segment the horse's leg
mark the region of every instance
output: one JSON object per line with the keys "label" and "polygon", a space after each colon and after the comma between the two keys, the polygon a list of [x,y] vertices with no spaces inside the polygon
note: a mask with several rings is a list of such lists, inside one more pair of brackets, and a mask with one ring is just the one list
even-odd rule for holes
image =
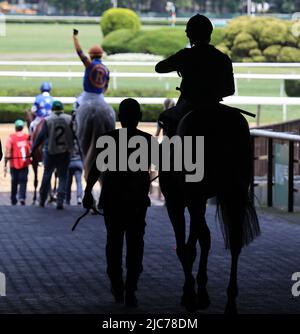
{"label": "horse's leg", "polygon": [[[181,304],[186,307],[188,311],[194,311],[196,308],[195,280],[192,273],[192,268],[194,260],[191,259],[187,253],[186,243],[185,220],[184,212],[185,208],[182,203],[170,203],[166,197],[166,205],[171,222],[174,230],[176,241],[176,250],[177,256],[181,263],[184,272],[185,280],[183,288],[183,293],[181,301]],[[196,253],[193,255],[196,256]]]}
{"label": "horse's leg", "polygon": [[48,204],[55,202],[56,202],[57,185],[58,176],[57,169],[55,169],[54,174],[54,186],[52,189],[52,184],[50,184],[50,188],[49,195]]}
{"label": "horse's leg", "polygon": [[227,206],[228,212],[228,219],[230,219],[230,224],[228,225],[229,231],[229,238],[231,257],[231,269],[229,283],[227,289],[227,305],[226,303],[225,313],[230,314],[237,314],[237,309],[236,300],[238,296],[238,283],[237,279],[238,271],[238,262],[242,247],[242,241],[244,212],[243,211],[242,206],[237,203],[232,204]]}
{"label": "horse's leg", "polygon": [[34,174],[34,186],[33,203],[31,204],[35,205],[36,204],[37,196],[38,179],[38,163],[34,158],[32,165],[33,170]]}
{"label": "horse's leg", "polygon": [[228,297],[226,306],[225,311],[226,314],[236,314],[237,312],[236,299],[238,296],[238,287],[237,278],[238,262],[239,256],[241,252],[241,246],[237,244],[233,245],[232,244],[230,248],[231,254],[231,268],[229,284],[227,290],[227,297]]}
{"label": "horse's leg", "polygon": [[208,257],[211,245],[211,240],[210,231],[207,225],[205,218],[206,204],[207,200],[204,198],[199,201],[197,195],[197,203],[194,203],[188,206],[190,214],[191,219],[190,228],[190,235],[187,244],[187,254],[190,254],[190,261],[194,262],[196,253],[196,245],[197,241],[199,241],[201,252],[198,271],[197,276],[197,281],[198,289],[197,293],[198,299],[197,305],[199,309],[203,309],[207,308],[210,304],[210,299],[206,287],[208,279],[207,274],[207,269]]}

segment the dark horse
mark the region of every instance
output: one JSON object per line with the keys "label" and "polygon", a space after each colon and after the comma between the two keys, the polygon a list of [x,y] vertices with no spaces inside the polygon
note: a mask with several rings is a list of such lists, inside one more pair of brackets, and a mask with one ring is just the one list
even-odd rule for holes
{"label": "dark horse", "polygon": [[[38,169],[39,165],[43,162],[43,142],[41,145],[37,147],[32,156],[32,163],[31,161],[33,171],[34,173],[34,184],[33,203],[31,204],[35,205],[36,203],[37,198],[38,178]],[[39,134],[42,128],[44,122],[42,119],[36,126],[34,130],[31,134],[31,142],[33,143]],[[27,125],[28,129],[30,129],[30,125],[31,123],[35,118],[34,114],[29,110],[25,110],[25,118]],[[57,178],[56,171],[55,172],[55,177],[54,186],[51,190],[49,197],[49,203],[55,201],[55,195],[57,182]]]}
{"label": "dark horse", "polygon": [[[257,216],[249,194],[249,188],[252,176],[251,144],[248,123],[239,110],[217,103],[210,105],[204,105],[186,114],[181,120],[175,132],[181,137],[188,136],[204,136],[204,177],[201,182],[189,183],[185,181],[186,172],[160,172],[160,185],[166,200],[167,210],[174,229],[177,246],[177,255],[182,265],[185,276],[185,281],[183,289],[182,304],[190,311],[207,308],[210,304],[209,296],[206,288],[207,282],[207,265],[211,242],[210,232],[205,219],[205,215],[207,200],[212,197],[217,197],[217,210],[226,248],[230,248],[231,256],[231,273],[227,293],[228,299],[225,312],[230,313],[236,313],[236,299],[238,295],[237,272],[238,260],[242,247],[250,243],[260,232]],[[201,253],[199,267],[196,279],[198,287],[196,294],[195,281],[192,271],[196,255],[197,241],[200,245]],[[187,207],[190,217],[190,229],[188,239],[185,232],[186,226],[184,212]],[[196,147],[192,147],[194,153]]]}
{"label": "dark horse", "polygon": [[[35,151],[32,157],[32,166],[34,174],[34,189],[33,200],[33,204],[35,204],[37,199],[38,176],[38,168],[39,164],[43,161],[43,157],[42,146],[41,144]],[[32,121],[33,121],[35,117],[33,113],[29,110],[25,110],[25,118],[27,125],[28,129],[30,129],[30,125]],[[31,134],[31,142],[33,143],[36,138],[41,130],[43,122],[40,122],[36,127],[35,131]]]}

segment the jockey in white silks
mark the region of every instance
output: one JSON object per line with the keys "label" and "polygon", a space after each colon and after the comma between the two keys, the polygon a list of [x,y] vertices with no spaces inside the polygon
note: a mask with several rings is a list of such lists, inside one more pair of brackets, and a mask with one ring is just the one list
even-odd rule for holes
{"label": "jockey in white silks", "polygon": [[104,95],[109,85],[109,71],[105,65],[102,62],[103,49],[100,45],[96,45],[90,48],[89,53],[89,57],[85,55],[80,46],[78,39],[78,30],[74,29],[73,34],[74,47],[79,57],[85,66],[85,70],[83,82],[84,92],[78,97],[74,107],[76,123],[76,133],[84,164],[86,174],[88,171],[95,153],[93,145],[94,146],[99,136],[104,133],[113,130],[115,127],[115,113],[112,107],[105,102]]}

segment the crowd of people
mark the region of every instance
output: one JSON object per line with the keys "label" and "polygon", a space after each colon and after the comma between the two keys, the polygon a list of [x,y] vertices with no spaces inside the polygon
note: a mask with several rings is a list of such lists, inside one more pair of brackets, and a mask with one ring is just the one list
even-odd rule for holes
{"label": "crowd of people", "polygon": [[[41,94],[37,96],[31,110],[33,120],[28,125],[28,134],[25,129],[26,125],[24,121],[20,119],[15,120],[15,132],[9,135],[5,144],[5,165],[4,170],[6,175],[9,166],[11,178],[11,204],[16,206],[19,202],[22,206],[26,204],[26,193],[29,167],[33,159],[41,160],[44,167],[44,171],[40,191],[39,203],[42,208],[44,206],[50,191],[52,176],[55,170],[59,181],[59,185],[57,191],[57,209],[63,209],[64,200],[70,205],[71,197],[72,178],[75,176],[77,187],[77,203],[81,204],[83,195],[82,186],[82,175],[83,165],[74,134],[72,121],[72,117],[64,112],[64,105],[59,101],[55,101],[51,95],[51,84],[47,82],[43,82],[40,88]],[[37,154],[38,149],[42,155]]]}

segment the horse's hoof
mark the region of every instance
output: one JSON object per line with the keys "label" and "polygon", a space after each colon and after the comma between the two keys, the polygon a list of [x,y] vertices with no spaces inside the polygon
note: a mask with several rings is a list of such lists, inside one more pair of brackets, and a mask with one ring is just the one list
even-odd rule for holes
{"label": "horse's hoof", "polygon": [[210,305],[211,302],[210,301],[209,295],[206,288],[202,289],[198,289],[197,298],[198,296],[197,304],[197,308],[201,310],[207,309]]}
{"label": "horse's hoof", "polygon": [[227,315],[237,315],[238,313],[237,306],[235,301],[228,301],[225,308],[224,314]]}
{"label": "horse's hoof", "polygon": [[182,296],[181,301],[181,305],[185,307],[188,313],[189,312],[194,312],[196,311],[198,306],[197,303],[197,296],[194,290],[189,292],[185,292]]}

